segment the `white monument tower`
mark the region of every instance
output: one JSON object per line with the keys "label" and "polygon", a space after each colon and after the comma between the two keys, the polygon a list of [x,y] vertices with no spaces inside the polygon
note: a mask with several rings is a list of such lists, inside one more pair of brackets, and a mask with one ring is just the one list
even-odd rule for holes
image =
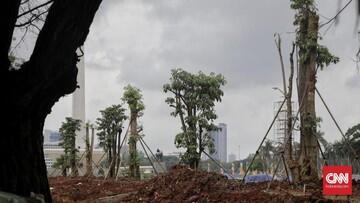
{"label": "white monument tower", "polygon": [[72,101],[72,118],[77,119],[81,120],[81,130],[76,133],[76,147],[79,148],[84,149],[85,147],[85,69],[84,56],[82,52],[78,49],[77,52],[78,55],[83,55],[80,59],[80,60],[77,64],[78,71],[77,80],[78,87],[73,94]]}

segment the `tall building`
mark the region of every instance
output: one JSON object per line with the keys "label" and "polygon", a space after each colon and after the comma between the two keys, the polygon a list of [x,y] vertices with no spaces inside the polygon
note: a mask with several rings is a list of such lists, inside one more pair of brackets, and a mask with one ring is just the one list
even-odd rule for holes
{"label": "tall building", "polygon": [[[76,132],[77,136],[76,137],[76,147],[79,148],[85,148],[85,95],[85,69],[84,56],[82,56],[77,64],[78,71],[77,80],[78,87],[73,94],[72,101],[72,118],[81,120],[81,127],[80,131]],[[76,50],[78,55],[83,55],[80,50]]]}
{"label": "tall building", "polygon": [[220,123],[217,127],[220,129],[218,130],[209,132],[211,137],[212,138],[214,142],[214,146],[215,152],[210,155],[213,157],[213,158],[222,162],[226,162],[227,160],[227,128],[226,124],[222,123]]}

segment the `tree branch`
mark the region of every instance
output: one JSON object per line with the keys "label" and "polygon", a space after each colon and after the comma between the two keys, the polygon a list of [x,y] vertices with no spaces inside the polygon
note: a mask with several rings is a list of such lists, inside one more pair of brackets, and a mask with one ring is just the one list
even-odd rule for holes
{"label": "tree branch", "polygon": [[[17,18],[19,18],[32,12],[33,11],[45,6],[53,2],[55,0],[50,0],[33,8],[18,15]],[[22,5],[24,3],[23,1]]]}
{"label": "tree branch", "polygon": [[[33,24],[32,23],[35,21],[39,19],[40,19],[40,17],[44,14],[48,12],[48,10],[46,10],[38,14],[33,14],[26,22],[18,24],[15,24],[15,27],[22,27],[30,24],[30,25],[37,26]],[[37,29],[39,29],[38,27]]]}
{"label": "tree branch", "polygon": [[[19,8],[21,1],[19,0],[6,0],[2,2],[2,16],[0,19],[0,25],[2,30],[2,34],[5,36],[0,38],[0,45],[1,43],[0,50],[0,75],[6,77],[5,73],[9,70],[10,62],[8,58],[8,53],[11,45],[14,28],[14,24],[16,23],[16,18]],[[0,80],[4,83],[6,81]]]}

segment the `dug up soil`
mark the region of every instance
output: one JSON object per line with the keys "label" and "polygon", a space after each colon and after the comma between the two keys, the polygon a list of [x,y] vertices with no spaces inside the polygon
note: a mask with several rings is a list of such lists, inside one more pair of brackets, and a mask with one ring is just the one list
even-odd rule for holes
{"label": "dug up soil", "polygon": [[336,197],[323,197],[321,181],[310,188],[304,193],[303,189],[288,185],[286,182],[273,182],[270,189],[267,189],[269,183],[262,183],[241,185],[239,181],[233,180],[228,180],[223,176],[219,174],[192,170],[184,166],[175,166],[167,173],[159,175],[147,181],[139,181],[131,179],[108,180],[104,180],[100,178],[88,178],[82,177],[70,178],[58,177],[49,179],[53,200],[55,203],[60,202],[160,202],[168,203],[181,202],[187,203],[198,202],[235,202],[258,203],[274,202],[277,203],[295,203],[312,202],[316,203],[327,202],[360,202],[360,185],[353,181],[353,194],[350,198],[344,197],[340,198]]}

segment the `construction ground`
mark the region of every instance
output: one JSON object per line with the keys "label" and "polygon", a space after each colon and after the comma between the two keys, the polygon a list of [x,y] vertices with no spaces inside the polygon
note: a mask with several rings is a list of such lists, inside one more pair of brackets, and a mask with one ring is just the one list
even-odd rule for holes
{"label": "construction ground", "polygon": [[175,166],[169,172],[161,174],[149,180],[141,181],[125,178],[121,178],[117,180],[105,180],[102,178],[95,178],[77,177],[73,178],[67,177],[61,177],[49,178],[52,195],[54,202],[154,202],[249,202],[262,203],[271,201],[281,203],[314,202],[318,203],[323,202],[360,202],[360,183],[353,181],[353,194],[350,198],[345,196],[339,197],[324,197],[322,194],[322,182],[315,183],[305,188],[298,188],[285,182],[273,182],[270,188],[267,182],[252,184],[243,184],[238,180],[229,180],[217,173],[192,170],[184,166]]}

